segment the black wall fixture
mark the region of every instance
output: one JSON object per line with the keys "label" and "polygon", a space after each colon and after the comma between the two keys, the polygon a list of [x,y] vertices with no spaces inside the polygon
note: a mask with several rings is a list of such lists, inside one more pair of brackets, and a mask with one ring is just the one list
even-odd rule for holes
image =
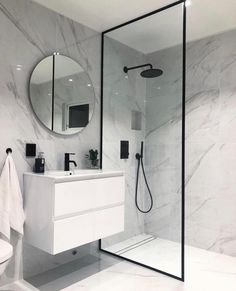
{"label": "black wall fixture", "polygon": [[128,159],[129,157],[129,141],[123,140],[121,140],[120,143],[120,159]]}
{"label": "black wall fixture", "polygon": [[36,144],[32,143],[27,143],[26,146],[26,157],[35,157],[36,155]]}
{"label": "black wall fixture", "polygon": [[[102,246],[102,240],[99,240],[99,250],[103,251],[103,252],[128,261],[147,268],[181,281],[184,281],[185,275],[185,187],[185,123],[185,97],[186,63],[186,9],[185,0],[180,0],[161,8],[131,20],[112,28],[107,30],[102,33],[101,52],[101,130],[100,135],[101,139],[100,148],[100,167],[102,170],[102,165],[103,139],[103,101],[104,71],[103,73],[104,65],[104,43],[107,32],[108,33],[145,18],[179,5],[183,6],[182,7],[182,47],[182,126],[181,139],[182,143],[181,150],[181,199],[181,255],[181,275],[177,276],[161,270],[157,269],[145,264],[143,264],[132,259],[128,259],[127,257],[110,252],[112,251],[105,250]],[[122,149],[122,143],[121,146]]]}

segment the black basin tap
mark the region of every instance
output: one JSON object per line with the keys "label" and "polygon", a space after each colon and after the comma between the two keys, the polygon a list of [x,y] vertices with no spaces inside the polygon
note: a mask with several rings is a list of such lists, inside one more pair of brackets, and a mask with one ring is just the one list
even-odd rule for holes
{"label": "black basin tap", "polygon": [[70,163],[73,163],[75,167],[77,167],[77,163],[75,161],[71,160],[70,159],[70,155],[75,155],[75,153],[65,153],[64,165],[64,169],[65,171],[69,171],[70,169]]}

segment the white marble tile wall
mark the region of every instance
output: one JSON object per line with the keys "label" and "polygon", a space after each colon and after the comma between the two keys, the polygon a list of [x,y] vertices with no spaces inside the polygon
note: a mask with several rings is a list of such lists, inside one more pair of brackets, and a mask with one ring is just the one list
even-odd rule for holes
{"label": "white marble tile wall", "polygon": [[[103,122],[103,169],[121,169],[125,171],[126,184],[125,211],[125,231],[109,238],[103,239],[103,247],[109,246],[134,236],[143,232],[143,216],[136,210],[134,197],[135,189],[136,163],[135,153],[140,151],[140,142],[144,139],[145,129],[145,104],[144,99],[146,92],[146,81],[139,76],[140,70],[129,71],[128,78],[123,71],[124,66],[133,66],[145,63],[145,56],[141,53],[107,37],[105,40],[104,51],[105,56],[104,61],[104,71]],[[131,115],[134,110],[138,111],[142,113],[142,130],[131,130]],[[125,160],[120,160],[120,140],[129,140],[129,159]],[[141,180],[139,194],[143,192]],[[141,206],[144,201],[140,200]],[[141,198],[144,196],[141,194]]]}
{"label": "white marble tile wall", "polygon": [[[145,157],[144,159],[147,173],[147,178],[153,195],[154,205],[152,211],[145,216],[145,232],[150,233],[156,236],[176,241],[180,241],[181,227],[180,229],[181,208],[181,194],[180,190],[181,182],[181,111],[182,89],[182,82],[181,77],[182,69],[181,46],[167,49],[147,55],[148,62],[152,64],[154,68],[159,68],[163,70],[163,74],[160,77],[147,80],[146,113]],[[150,199],[146,190],[146,205],[148,205]]]}
{"label": "white marble tile wall", "polygon": [[186,141],[187,167],[186,187],[187,195],[187,242],[192,245],[230,255],[236,256],[236,189],[235,185],[236,177],[236,137],[235,133],[236,101],[236,87],[235,83],[236,65],[236,29],[215,36],[192,43],[188,45],[187,54],[187,113],[186,120],[187,124]]}
{"label": "white marble tile wall", "polygon": [[[187,44],[186,121],[186,243],[198,247],[234,256],[236,255],[236,140],[235,130],[236,126],[236,87],[235,83],[236,67],[236,30],[226,32]],[[161,78],[149,87],[148,93],[146,119],[147,128],[146,139],[153,151],[152,156],[157,159],[155,171],[150,173],[151,185],[154,189],[156,204],[154,211],[149,215],[145,221],[146,230],[155,233],[159,236],[175,240],[179,240],[179,214],[180,182],[179,167],[175,168],[180,158],[179,145],[179,130],[181,114],[180,90],[181,74],[180,68],[177,64],[181,57],[178,47],[162,51],[150,56],[150,60],[160,66],[162,65],[170,77],[166,80],[163,74],[163,83]],[[154,130],[148,128],[148,124],[152,124]],[[154,113],[154,105],[156,101],[156,116]],[[147,153],[147,162],[152,158]],[[157,111],[160,106],[164,112]]]}
{"label": "white marble tile wall", "polygon": [[[45,152],[47,169],[63,169],[64,152],[75,152],[79,167],[83,167],[85,163],[84,156],[89,148],[99,148],[100,132],[100,34],[86,27],[36,4],[28,0],[0,0],[0,25],[1,29],[0,36],[0,76],[0,130],[1,134],[0,153],[0,166],[2,166],[6,157],[5,151],[7,147],[13,148],[13,155],[22,185],[22,176],[23,172],[32,170],[34,159],[25,159],[25,142],[32,142],[37,144],[37,150]],[[89,125],[79,134],[72,137],[63,137],[51,133],[38,122],[31,109],[28,97],[28,85],[30,74],[34,67],[41,59],[57,51],[58,51],[72,58],[83,66],[89,74],[95,89],[96,100],[94,117]],[[23,270],[25,278],[75,258],[69,252],[53,257],[23,243]],[[6,272],[9,277],[14,277],[14,259]],[[90,250],[90,245],[79,249],[78,254],[81,255]],[[16,65],[21,65],[22,71],[16,71]],[[17,245],[18,241],[13,235],[14,245]],[[15,257],[21,256],[21,250],[19,250]],[[17,272],[16,277],[22,275],[22,267],[21,274]]]}

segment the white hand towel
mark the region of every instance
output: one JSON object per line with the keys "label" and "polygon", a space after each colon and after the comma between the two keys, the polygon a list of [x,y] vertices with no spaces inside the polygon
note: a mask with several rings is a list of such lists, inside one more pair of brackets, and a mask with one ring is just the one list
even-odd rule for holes
{"label": "white hand towel", "polygon": [[10,228],[14,229],[14,230],[23,235],[23,228],[25,217],[23,207],[23,200],[19,183],[18,177],[13,159],[11,155],[12,154],[8,154],[0,177],[0,232],[4,235],[10,240]]}

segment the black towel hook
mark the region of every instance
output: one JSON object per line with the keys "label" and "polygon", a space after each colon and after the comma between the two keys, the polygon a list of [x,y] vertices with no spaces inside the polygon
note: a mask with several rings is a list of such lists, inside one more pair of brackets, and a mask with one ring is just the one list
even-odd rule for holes
{"label": "black towel hook", "polygon": [[7,148],[6,151],[7,155],[9,153],[12,153],[12,149],[11,148]]}

